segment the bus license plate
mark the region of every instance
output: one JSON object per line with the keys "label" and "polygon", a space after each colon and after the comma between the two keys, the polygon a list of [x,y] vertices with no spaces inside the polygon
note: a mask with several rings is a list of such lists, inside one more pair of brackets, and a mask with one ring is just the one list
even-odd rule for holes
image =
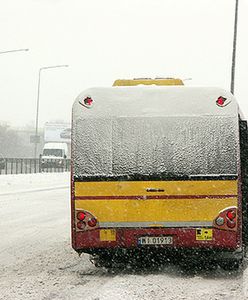
{"label": "bus license plate", "polygon": [[138,244],[141,245],[168,245],[173,243],[173,237],[171,236],[146,236],[138,238]]}

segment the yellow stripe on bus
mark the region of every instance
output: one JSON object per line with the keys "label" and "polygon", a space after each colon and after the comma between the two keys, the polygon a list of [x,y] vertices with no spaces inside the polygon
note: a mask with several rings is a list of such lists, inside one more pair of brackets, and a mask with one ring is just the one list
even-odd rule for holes
{"label": "yellow stripe on bus", "polygon": [[157,222],[166,221],[171,222],[175,221],[179,222],[196,221],[213,221],[221,210],[231,206],[237,206],[237,198],[230,198],[226,199],[181,199],[159,200],[75,200],[75,208],[89,211],[91,213],[97,218],[99,222],[150,222],[159,221]]}
{"label": "yellow stripe on bus", "polygon": [[[203,181],[121,181],[99,182],[75,182],[75,196],[116,196],[151,195],[237,195],[237,189],[238,185],[237,180],[205,180]],[[146,190],[150,188],[164,190],[164,192],[149,192]]]}
{"label": "yellow stripe on bus", "polygon": [[[212,222],[217,216],[220,211],[231,206],[238,206],[237,191],[237,180],[231,180],[221,181],[215,180],[207,181],[151,181],[99,182],[75,182],[75,208],[90,211],[101,223],[114,222],[184,222],[201,221]],[[150,188],[163,190],[161,192],[147,192]]]}

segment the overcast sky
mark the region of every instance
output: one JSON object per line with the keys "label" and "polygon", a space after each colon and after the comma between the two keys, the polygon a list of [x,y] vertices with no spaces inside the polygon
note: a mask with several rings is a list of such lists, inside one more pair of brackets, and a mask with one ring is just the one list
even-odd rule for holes
{"label": "overcast sky", "polygon": [[[100,86],[111,86],[114,80],[118,78],[151,77],[167,77],[192,78],[186,85],[219,86],[230,90],[230,77],[235,0],[90,0],[0,0],[0,51],[22,48],[29,48],[30,52],[0,54],[0,122],[6,122],[13,126],[22,126],[34,124],[36,109],[38,71],[40,67],[63,64],[68,64],[70,68],[61,68],[42,71],[40,98],[40,128],[46,121],[61,120],[70,121],[72,102],[81,91],[89,87]],[[235,94],[245,115],[248,116],[248,45],[247,40],[248,32],[248,0],[240,0],[236,79]]]}

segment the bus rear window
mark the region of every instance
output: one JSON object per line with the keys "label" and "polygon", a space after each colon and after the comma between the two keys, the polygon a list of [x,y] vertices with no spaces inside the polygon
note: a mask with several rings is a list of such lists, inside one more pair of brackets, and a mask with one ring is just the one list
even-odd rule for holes
{"label": "bus rear window", "polygon": [[73,138],[73,145],[75,160],[75,176],[118,176],[138,174],[143,175],[158,174],[179,176],[182,175],[232,175],[237,174],[238,148],[238,126],[236,118],[211,116],[181,117],[124,117],[110,118],[78,119],[75,125],[75,134]]}

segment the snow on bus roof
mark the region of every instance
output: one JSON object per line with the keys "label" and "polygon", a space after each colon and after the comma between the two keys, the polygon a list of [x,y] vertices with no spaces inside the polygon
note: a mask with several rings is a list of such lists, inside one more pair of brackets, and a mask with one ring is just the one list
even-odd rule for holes
{"label": "snow on bus roof", "polygon": [[[238,117],[238,106],[234,97],[231,93],[220,88],[212,87],[199,87],[171,86],[136,86],[134,87],[120,87],[98,88],[93,88],[86,90],[79,95],[75,101],[73,110],[74,118],[80,117],[106,117],[115,116],[119,117],[132,116],[146,116],[150,117],[155,116],[220,116]],[[81,103],[88,97],[93,100],[90,108],[84,107]],[[224,99],[224,103],[223,107],[217,105],[216,102],[220,96]]]}

